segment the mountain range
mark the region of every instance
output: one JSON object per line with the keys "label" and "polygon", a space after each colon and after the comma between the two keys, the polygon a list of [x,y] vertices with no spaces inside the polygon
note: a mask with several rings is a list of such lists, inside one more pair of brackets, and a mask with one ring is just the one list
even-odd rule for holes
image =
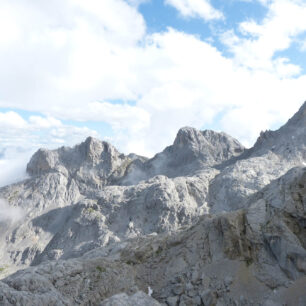
{"label": "mountain range", "polygon": [[262,132],[252,148],[247,149],[230,135],[209,130],[202,131],[189,127],[181,128],[172,144],[150,159],[136,154],[123,155],[109,143],[91,137],[72,148],[64,147],[54,150],[40,149],[32,157],[27,166],[28,179],[0,188],[0,200],[6,212],[0,219],[0,305],[191,305],[306,305],[306,101],[294,116],[278,130]]}

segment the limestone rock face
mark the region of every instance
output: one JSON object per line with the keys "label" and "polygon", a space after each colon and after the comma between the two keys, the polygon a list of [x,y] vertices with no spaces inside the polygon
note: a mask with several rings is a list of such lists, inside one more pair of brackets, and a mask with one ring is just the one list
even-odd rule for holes
{"label": "limestone rock face", "polygon": [[153,175],[162,174],[173,177],[192,174],[200,169],[216,166],[229,161],[235,157],[240,155],[245,149],[237,140],[224,133],[218,133],[210,130],[200,131],[190,127],[186,127],[179,130],[173,145],[168,147],[162,152],[158,154],[151,160],[147,161],[147,168]]}
{"label": "limestone rock face", "polygon": [[158,302],[144,293],[140,291],[130,296],[124,293],[119,294],[115,295],[108,299],[103,301],[100,305],[101,306],[115,306],[119,305],[134,306],[156,306],[160,305]]}
{"label": "limestone rock face", "polygon": [[186,127],[179,130],[178,134],[170,151],[175,152],[181,151],[181,160],[176,160],[177,165],[180,166],[184,162],[192,161],[200,159],[204,164],[209,166],[219,164],[233,157],[240,155],[244,151],[244,147],[235,139],[224,133],[218,133],[211,130],[199,131],[193,128]]}
{"label": "limestone rock face", "polygon": [[[173,144],[151,159],[134,154],[122,155],[111,144],[89,137],[81,144],[71,148],[62,147],[56,150],[41,149],[34,154],[27,166],[29,179],[0,189],[0,198],[14,212],[18,211],[18,218],[0,219],[0,285],[0,305],[111,305],[115,303],[147,305],[240,305],[305,305],[306,259],[306,189],[306,104],[279,130],[262,133],[253,148],[247,150],[236,140],[224,133],[201,131],[188,127],[180,129]],[[152,298],[141,292],[148,292],[149,286],[153,291]]]}
{"label": "limestone rock face", "polygon": [[120,153],[109,143],[100,141],[89,136],[83,143],[72,148],[62,147],[60,149],[51,151],[43,149],[38,150],[33,156],[27,166],[27,172],[32,176],[38,176],[49,172],[56,172],[61,173],[66,176],[71,176],[90,184],[98,187],[106,184],[108,179],[114,171],[129,162],[129,158]]}
{"label": "limestone rock face", "polygon": [[262,133],[253,147],[241,154],[236,162],[227,167],[219,174],[215,178],[210,184],[209,201],[213,211],[230,210],[244,207],[247,197],[267,185],[268,183],[284,174],[290,169],[296,166],[305,166],[306,154],[306,101],[298,112],[282,127],[276,131],[269,131]]}
{"label": "limestone rock face", "polygon": [[[26,269],[8,277],[0,283],[0,296],[5,305],[15,305],[11,302],[39,304],[40,299],[52,305],[59,303],[63,305],[86,305],[91,303],[97,306],[101,299],[103,305],[120,300],[129,302],[135,298],[134,293],[140,290],[147,293],[148,287],[152,289],[152,297],[161,303],[172,304],[207,305],[221,304],[230,305],[277,305],[284,303],[288,305],[304,305],[306,301],[305,289],[306,281],[305,273],[306,267],[305,220],[306,191],[305,186],[306,168],[299,167],[291,170],[284,176],[270,184],[250,198],[249,208],[220,214],[202,216],[195,225],[170,233],[163,233],[159,235],[138,236],[119,244],[115,247],[97,248],[76,259],[50,261],[38,266]],[[279,203],[272,194],[280,198],[285,197],[285,202]],[[142,298],[145,306],[148,296]]]}

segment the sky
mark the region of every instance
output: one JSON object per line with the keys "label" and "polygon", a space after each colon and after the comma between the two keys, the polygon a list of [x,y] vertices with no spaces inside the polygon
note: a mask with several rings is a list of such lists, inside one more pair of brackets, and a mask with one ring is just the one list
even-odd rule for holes
{"label": "sky", "polygon": [[109,141],[124,153],[133,152],[147,156],[152,156],[172,143],[179,128],[185,126],[227,132],[248,147],[253,145],[261,130],[276,129],[287,121],[298,109],[306,99],[306,0],[52,0],[0,0],[0,164],[1,168],[0,185],[13,181],[33,152],[40,147],[52,148],[79,143],[89,136]]}

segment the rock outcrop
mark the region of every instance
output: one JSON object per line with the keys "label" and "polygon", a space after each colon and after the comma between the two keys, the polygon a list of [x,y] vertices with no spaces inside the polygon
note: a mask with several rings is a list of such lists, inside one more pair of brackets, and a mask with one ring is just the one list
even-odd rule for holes
{"label": "rock outcrop", "polygon": [[134,294],[130,296],[129,296],[125,293],[118,294],[113,296],[110,298],[103,301],[100,305],[101,306],[115,306],[119,305],[134,306],[159,306],[160,304],[155,300],[144,293],[140,291]]}
{"label": "rock outcrop", "polygon": [[306,101],[297,113],[282,127],[276,131],[270,131],[262,132],[254,146],[239,156],[238,160],[221,171],[210,184],[209,201],[213,211],[218,211],[223,210],[227,211],[244,207],[247,197],[267,185],[268,183],[284,174],[290,169],[296,166],[305,166],[306,154]]}
{"label": "rock outcrop", "polygon": [[101,301],[121,292],[133,294],[139,290],[146,291],[151,288],[155,299],[168,305],[213,305],[217,303],[225,305],[279,305],[283,303],[290,305],[304,305],[306,301],[305,290],[300,290],[306,286],[306,245],[305,240],[306,168],[293,168],[284,176],[273,182],[251,197],[248,208],[215,215],[205,215],[193,226],[171,233],[135,237],[114,247],[97,248],[76,259],[52,261],[17,273],[5,279],[0,284],[0,295],[5,305],[9,305],[12,300],[25,306],[27,301],[31,301],[32,305],[39,305],[38,300],[46,301],[47,305],[77,305],[97,304]]}
{"label": "rock outcrop", "polygon": [[[0,223],[0,289],[0,305],[112,305],[116,303],[137,305],[138,301],[152,305],[164,304],[169,305],[218,305],[301,305],[306,304],[306,297],[302,289],[306,284],[306,167],[306,102],[292,119],[278,130],[262,133],[253,148],[245,149],[238,141],[223,133],[181,128],[173,144],[151,159],[132,154],[125,156],[109,144],[90,137],[83,143],[72,148],[63,147],[57,150],[40,150],[34,154],[27,167],[30,179],[0,189],[0,196],[9,206],[22,210],[23,219],[5,220]],[[147,292],[149,287],[153,290],[152,298],[138,291]]]}

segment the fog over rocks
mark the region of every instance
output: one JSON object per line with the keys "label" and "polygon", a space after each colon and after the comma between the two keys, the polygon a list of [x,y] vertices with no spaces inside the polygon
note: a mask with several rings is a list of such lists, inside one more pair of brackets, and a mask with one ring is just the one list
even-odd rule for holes
{"label": "fog over rocks", "polygon": [[[253,147],[248,150],[229,135],[208,130],[200,131],[190,127],[180,129],[172,145],[150,159],[135,154],[123,155],[110,144],[90,137],[73,148],[62,147],[56,150],[39,149],[32,157],[27,166],[28,179],[0,189],[0,197],[15,215],[10,219],[15,222],[7,222],[0,216],[0,285],[0,305],[39,305],[43,301],[45,305],[112,305],[120,300],[122,305],[143,299],[143,305],[241,305],[276,305],[285,299],[289,305],[306,303],[306,297],[302,289],[306,284],[306,234],[305,229],[306,215],[306,102],[280,130],[263,132]],[[149,286],[153,289],[152,299],[143,296]],[[22,219],[17,217],[17,211],[22,211]]]}

